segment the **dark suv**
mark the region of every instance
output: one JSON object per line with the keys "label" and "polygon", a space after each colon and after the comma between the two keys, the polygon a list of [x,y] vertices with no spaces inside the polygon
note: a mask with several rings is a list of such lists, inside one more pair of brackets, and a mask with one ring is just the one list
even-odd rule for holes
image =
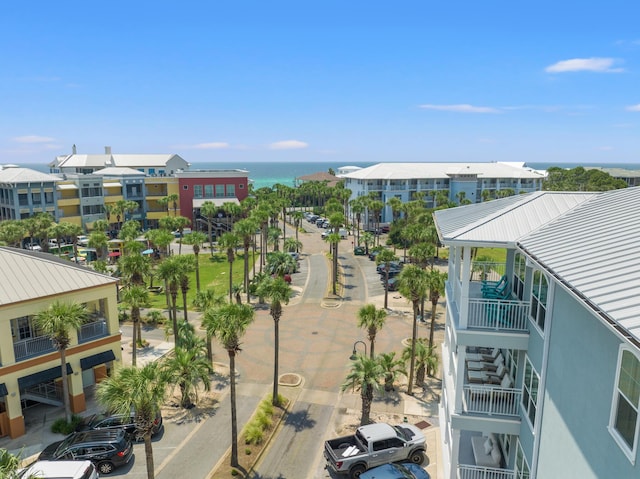
{"label": "dark suv", "polygon": [[[110,415],[106,413],[92,415],[85,417],[82,421],[76,428],[77,432],[92,430],[115,429],[123,429],[132,436],[134,440],[138,441],[142,440],[142,435],[138,433],[135,422],[135,414],[116,414]],[[158,413],[154,421],[151,432],[153,436],[158,433],[162,426],[162,415]]]}
{"label": "dark suv", "polygon": [[131,459],[133,452],[132,444],[128,434],[122,429],[115,430],[98,430],[73,433],[63,440],[53,443],[46,447],[37,460],[90,460],[95,464],[100,474],[109,474],[116,468],[127,464]]}

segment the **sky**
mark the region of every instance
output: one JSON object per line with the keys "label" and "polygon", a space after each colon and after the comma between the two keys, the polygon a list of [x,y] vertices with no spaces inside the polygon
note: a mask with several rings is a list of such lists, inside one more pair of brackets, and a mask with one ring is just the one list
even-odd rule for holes
{"label": "sky", "polygon": [[592,1],[386,1],[369,0],[227,1],[30,1],[4,0],[0,17],[0,163],[47,163],[77,147],[78,153],[97,154],[110,145],[113,153],[177,153],[189,162],[318,161],[344,162],[505,161],[568,163],[640,163],[640,2],[626,0]]}

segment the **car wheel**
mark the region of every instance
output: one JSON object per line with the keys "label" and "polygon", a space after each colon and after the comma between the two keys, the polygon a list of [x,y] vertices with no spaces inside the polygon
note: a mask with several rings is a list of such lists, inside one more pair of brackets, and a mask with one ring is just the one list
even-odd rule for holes
{"label": "car wheel", "polygon": [[356,465],[351,469],[349,473],[350,475],[350,479],[358,479],[361,475],[361,474],[365,472],[366,468],[362,465]]}
{"label": "car wheel", "polygon": [[410,461],[415,464],[420,465],[424,462],[425,458],[424,452],[420,451],[416,451],[412,453],[410,457]]}
{"label": "car wheel", "polygon": [[106,461],[104,462],[100,462],[97,466],[98,471],[102,474],[110,474],[114,469],[114,465],[110,462]]}

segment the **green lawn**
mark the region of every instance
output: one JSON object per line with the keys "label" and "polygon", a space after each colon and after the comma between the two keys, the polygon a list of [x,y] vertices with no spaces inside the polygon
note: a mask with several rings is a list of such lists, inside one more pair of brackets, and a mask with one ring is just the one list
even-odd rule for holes
{"label": "green lawn", "polygon": [[[209,253],[199,255],[199,259],[200,279],[201,289],[213,289],[217,294],[228,295],[229,276],[229,264],[225,253],[214,253],[213,259]],[[236,258],[233,264],[233,283],[243,283],[244,261],[244,255],[241,253],[236,255]],[[166,297],[164,293],[150,293],[150,308],[166,308]],[[188,304],[190,309],[196,294],[196,287],[195,270],[189,276]],[[177,304],[180,310],[182,303],[182,294],[179,289]],[[154,281],[154,286],[165,286],[156,278]],[[257,253],[255,256],[256,260],[260,257]],[[250,268],[253,266],[250,258]]]}
{"label": "green lawn", "polygon": [[506,249],[502,248],[478,248],[475,258],[486,258],[488,262],[502,263],[506,263]]}

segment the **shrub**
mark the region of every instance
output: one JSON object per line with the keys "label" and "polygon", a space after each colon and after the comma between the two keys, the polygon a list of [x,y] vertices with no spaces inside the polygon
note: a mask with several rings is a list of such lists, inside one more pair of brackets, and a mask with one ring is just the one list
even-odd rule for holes
{"label": "shrub", "polygon": [[270,415],[261,410],[259,410],[256,415],[254,421],[252,421],[252,423],[254,422],[260,426],[263,430],[271,426],[272,422]]}
{"label": "shrub", "polygon": [[263,440],[264,433],[262,427],[258,424],[252,422],[252,423],[248,425],[245,434],[245,444],[260,444]]}
{"label": "shrub", "polygon": [[247,455],[251,455],[252,453],[251,449],[250,448],[246,448],[245,450],[245,454]]}
{"label": "shrub", "polygon": [[71,422],[67,423],[65,418],[60,418],[53,422],[51,429],[52,432],[66,435],[70,434],[75,431],[76,427],[79,425],[82,420],[81,416],[72,415]]}
{"label": "shrub", "polygon": [[272,415],[274,410],[273,406],[270,401],[266,400],[264,400],[260,403],[259,408],[259,410],[264,413],[270,415]]}
{"label": "shrub", "polygon": [[236,469],[232,469],[231,471],[231,475],[234,476],[240,475],[239,474],[239,473]]}

